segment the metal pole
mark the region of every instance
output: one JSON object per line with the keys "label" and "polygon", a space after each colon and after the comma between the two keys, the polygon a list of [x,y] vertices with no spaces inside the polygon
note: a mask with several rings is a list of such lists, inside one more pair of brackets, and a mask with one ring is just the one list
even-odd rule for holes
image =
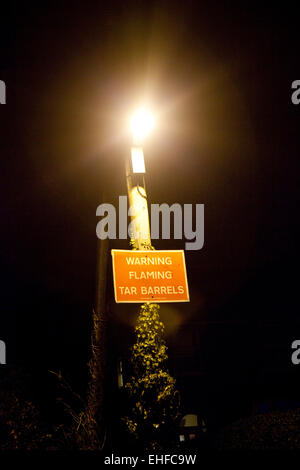
{"label": "metal pole", "polygon": [[138,250],[146,250],[151,248],[151,237],[149,217],[147,196],[144,176],[137,174],[133,174],[129,158],[126,159],[126,169],[127,189],[130,209],[131,225],[133,229],[131,237],[135,241],[135,245]]}
{"label": "metal pole", "polygon": [[[106,436],[105,401],[105,382],[107,319],[107,297],[106,293],[109,244],[109,238],[103,240],[97,239],[96,288],[93,315],[93,322],[91,339],[92,355],[89,364],[89,381],[87,397],[87,405],[85,410],[84,423],[84,430],[87,434],[87,446],[95,450],[102,448],[105,442]],[[106,194],[105,182],[103,182],[102,201],[106,200]]]}

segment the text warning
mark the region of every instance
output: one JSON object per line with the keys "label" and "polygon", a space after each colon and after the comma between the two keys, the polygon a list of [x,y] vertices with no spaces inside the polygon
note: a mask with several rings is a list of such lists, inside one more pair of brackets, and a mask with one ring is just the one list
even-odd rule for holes
{"label": "text warning", "polygon": [[184,251],[182,250],[170,250],[166,251],[156,250],[151,251],[111,250],[112,256],[115,299],[116,303],[173,302],[189,302],[189,296]]}

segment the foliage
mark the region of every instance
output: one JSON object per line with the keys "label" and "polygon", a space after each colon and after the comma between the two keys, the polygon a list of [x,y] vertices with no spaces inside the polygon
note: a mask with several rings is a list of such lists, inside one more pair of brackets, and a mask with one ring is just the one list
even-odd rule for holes
{"label": "foliage", "polygon": [[38,415],[37,411],[32,402],[27,401],[23,402],[15,395],[14,395],[9,398],[9,404],[7,401],[7,396],[5,405],[2,403],[0,410],[0,450],[7,450],[22,449],[29,450],[41,448],[47,439],[51,438],[51,434],[41,434],[39,428]]}
{"label": "foliage", "polygon": [[275,411],[253,416],[245,419],[241,419],[223,429],[219,432],[217,445],[220,450],[236,449],[251,450],[275,450],[300,449],[300,409],[284,411]]}
{"label": "foliage", "polygon": [[[138,247],[135,239],[133,238],[131,238],[129,244],[130,242],[130,249],[132,249],[134,251],[138,250]],[[143,243],[142,246],[144,250],[155,250],[155,249],[151,244],[147,243]]]}
{"label": "foliage", "polygon": [[49,450],[58,448],[60,444],[56,437],[56,430],[49,425],[44,423],[37,408],[32,401],[21,396],[21,389],[17,392],[13,390],[7,390],[4,381],[1,383],[0,402],[0,451],[5,450]]}
{"label": "foliage", "polygon": [[33,379],[31,375],[26,373],[21,369],[16,369],[7,367],[0,376],[0,450],[37,450],[94,449],[95,447],[90,430],[86,423],[85,403],[79,394],[75,393],[60,372],[49,371],[57,377],[63,393],[57,400],[68,414],[64,416],[64,424],[54,425],[44,420],[31,398],[33,394],[30,385]]}
{"label": "foliage", "polygon": [[136,341],[133,346],[131,362],[133,371],[133,375],[125,386],[130,396],[132,404],[131,414],[125,418],[126,425],[129,432],[138,442],[143,443],[146,448],[158,449],[166,441],[170,441],[171,435],[174,431],[174,422],[178,416],[179,394],[175,387],[175,379],[171,377],[165,365],[167,358],[167,347],[163,338],[164,326],[160,319],[159,312],[159,305],[147,303],[141,306],[135,331]]}
{"label": "foliage", "polygon": [[[71,419],[70,423],[66,424],[60,426],[58,435],[60,436],[60,440],[64,442],[65,447],[71,450],[102,450],[106,437],[106,433],[101,443],[98,437],[98,424],[94,417],[90,411],[87,400],[83,399],[79,394],[75,392],[71,386],[62,375],[60,371],[59,372],[49,371],[56,376],[59,382],[63,394],[56,400],[63,408],[65,412]],[[92,379],[90,378],[90,384]]]}

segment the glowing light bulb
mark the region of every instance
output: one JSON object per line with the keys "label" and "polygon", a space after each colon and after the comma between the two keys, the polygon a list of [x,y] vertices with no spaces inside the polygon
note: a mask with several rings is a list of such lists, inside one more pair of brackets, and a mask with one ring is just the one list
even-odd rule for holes
{"label": "glowing light bulb", "polygon": [[154,117],[151,112],[144,108],[140,108],[133,116],[130,123],[134,142],[138,144],[142,142],[146,136],[150,133],[154,126]]}

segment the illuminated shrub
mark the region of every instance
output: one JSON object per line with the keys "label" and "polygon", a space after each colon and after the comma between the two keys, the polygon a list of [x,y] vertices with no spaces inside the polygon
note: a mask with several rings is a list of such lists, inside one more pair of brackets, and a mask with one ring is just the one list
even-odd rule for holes
{"label": "illuminated shrub", "polygon": [[131,361],[133,373],[129,381],[125,386],[130,396],[132,408],[130,415],[125,420],[129,432],[143,447],[155,449],[167,443],[168,445],[175,430],[175,421],[178,416],[179,394],[175,387],[175,379],[171,377],[166,367],[167,353],[167,348],[164,338],[164,326],[160,319],[159,312],[159,305],[146,303],[141,306],[135,331],[136,341],[132,349]]}

